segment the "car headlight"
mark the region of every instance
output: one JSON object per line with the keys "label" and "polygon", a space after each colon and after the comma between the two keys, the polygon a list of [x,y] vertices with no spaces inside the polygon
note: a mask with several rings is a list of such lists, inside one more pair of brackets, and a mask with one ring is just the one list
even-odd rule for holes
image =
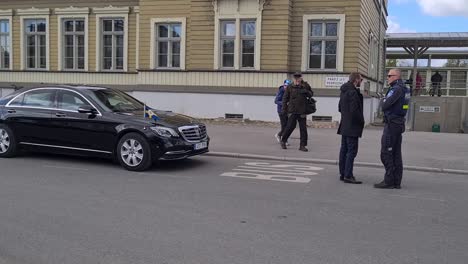
{"label": "car headlight", "polygon": [[153,131],[160,136],[169,138],[172,137],[179,137],[179,134],[173,129],[165,127],[159,126],[153,126],[155,127],[150,127],[152,131]]}

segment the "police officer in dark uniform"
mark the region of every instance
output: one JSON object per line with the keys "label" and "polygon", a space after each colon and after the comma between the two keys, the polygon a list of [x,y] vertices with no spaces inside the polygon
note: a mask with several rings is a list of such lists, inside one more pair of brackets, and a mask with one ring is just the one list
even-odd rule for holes
{"label": "police officer in dark uniform", "polygon": [[374,185],[375,188],[388,189],[400,189],[401,185],[403,170],[403,165],[401,149],[402,139],[402,135],[405,130],[405,117],[409,107],[410,91],[401,79],[401,72],[397,69],[393,69],[389,71],[387,78],[390,85],[391,86],[383,101],[382,110],[384,113],[384,121],[385,125],[381,143],[381,160],[385,168],[385,176],[383,181]]}

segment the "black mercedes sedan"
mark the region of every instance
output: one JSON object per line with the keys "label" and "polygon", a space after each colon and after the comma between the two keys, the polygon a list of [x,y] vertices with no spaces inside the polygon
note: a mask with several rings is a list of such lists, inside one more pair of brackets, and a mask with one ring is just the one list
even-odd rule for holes
{"label": "black mercedes sedan", "polygon": [[110,88],[83,86],[51,86],[47,87],[21,89],[5,97],[0,99],[0,158],[13,157],[20,150],[46,151],[62,154],[108,157],[116,159],[124,168],[134,171],[142,171],[148,169],[155,160],[170,160],[183,159],[208,152],[209,140],[205,125],[190,117],[167,111],[163,111],[149,108],[143,103],[124,92]]}

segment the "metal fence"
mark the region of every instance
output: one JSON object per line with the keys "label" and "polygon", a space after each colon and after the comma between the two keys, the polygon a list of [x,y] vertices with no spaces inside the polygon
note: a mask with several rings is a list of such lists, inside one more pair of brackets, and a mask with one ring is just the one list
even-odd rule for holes
{"label": "metal fence", "polygon": [[[419,69],[418,72],[421,78],[421,84],[414,87],[408,83],[408,87],[411,87],[413,92],[413,96],[429,96],[433,94],[438,97],[438,89],[440,89],[440,96],[468,96],[468,70],[464,69],[430,69],[432,70],[424,69]],[[431,76],[437,71],[442,77],[442,82],[440,82],[440,85],[434,85],[431,81]],[[402,79],[406,81],[412,77],[412,70],[408,69],[401,69],[402,73]]]}

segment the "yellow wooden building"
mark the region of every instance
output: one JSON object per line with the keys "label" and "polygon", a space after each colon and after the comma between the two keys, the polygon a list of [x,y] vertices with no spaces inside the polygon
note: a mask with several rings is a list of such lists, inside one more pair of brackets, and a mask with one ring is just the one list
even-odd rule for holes
{"label": "yellow wooden building", "polygon": [[[338,119],[336,105],[339,86],[353,70],[361,72],[366,78],[365,89],[374,92],[383,84],[383,41],[386,29],[387,0],[340,0],[328,1],[306,0],[103,0],[99,1],[83,0],[3,0],[0,6],[0,85],[4,94],[13,87],[54,84],[82,84],[112,86],[129,92],[155,106],[201,117],[220,117],[227,113],[238,113],[247,118],[263,120],[276,120],[276,115],[271,98],[279,85],[295,71],[301,71],[320,99],[317,115]],[[366,98],[366,119],[371,122],[376,103],[370,98]]]}

